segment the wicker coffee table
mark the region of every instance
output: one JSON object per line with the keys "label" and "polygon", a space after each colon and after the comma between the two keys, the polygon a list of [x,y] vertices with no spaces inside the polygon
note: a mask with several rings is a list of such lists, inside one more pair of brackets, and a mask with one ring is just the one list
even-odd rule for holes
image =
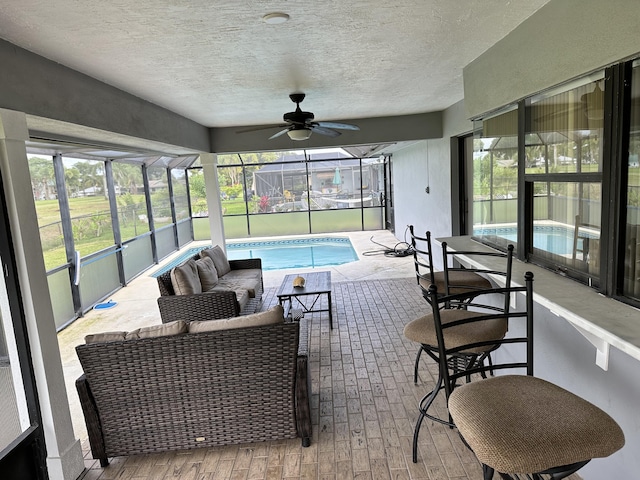
{"label": "wicker coffee table", "polygon": [[[329,318],[330,328],[333,329],[331,290],[331,271],[321,271],[301,274],[305,279],[305,286],[301,288],[293,287],[293,281],[298,275],[296,274],[286,275],[276,294],[280,305],[282,305],[285,311],[285,317],[294,320],[301,318],[305,313],[318,312],[328,312]],[[323,295],[327,295],[328,304],[326,308],[315,308]]]}

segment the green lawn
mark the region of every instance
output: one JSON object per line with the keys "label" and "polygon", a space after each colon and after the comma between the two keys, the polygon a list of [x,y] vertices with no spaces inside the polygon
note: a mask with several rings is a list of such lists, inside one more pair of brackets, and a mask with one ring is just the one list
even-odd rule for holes
{"label": "green lawn", "polygon": [[[111,226],[110,207],[108,199],[101,196],[95,197],[70,198],[69,203],[74,235],[75,248],[84,256],[114,245],[113,231]],[[59,205],[57,200],[40,200],[35,201],[46,268],[48,270],[67,263],[61,226]],[[122,239],[127,240],[148,231],[148,224],[124,206],[120,206],[120,226]],[[144,203],[144,195],[131,196],[134,203]],[[146,205],[141,211],[146,212]]]}

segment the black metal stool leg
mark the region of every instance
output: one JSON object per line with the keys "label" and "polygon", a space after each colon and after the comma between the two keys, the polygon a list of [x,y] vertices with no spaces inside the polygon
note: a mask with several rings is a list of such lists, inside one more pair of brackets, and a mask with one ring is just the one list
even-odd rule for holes
{"label": "black metal stool leg", "polygon": [[418,373],[419,363],[423,349],[422,345],[417,354],[414,366],[414,384],[418,384]]}
{"label": "black metal stool leg", "polygon": [[483,471],[483,480],[491,480],[493,479],[494,469],[484,464],[482,465]]}
{"label": "black metal stool leg", "polygon": [[416,426],[414,430],[413,442],[412,451],[412,457],[413,463],[417,463],[417,445],[420,427],[425,417],[424,412],[421,411],[417,421]]}
{"label": "black metal stool leg", "polygon": [[443,387],[443,376],[441,371],[439,368],[439,373],[437,381],[433,390],[423,397],[420,402],[419,405],[420,414],[416,423],[416,426],[414,430],[413,443],[413,463],[417,463],[417,446],[421,425],[425,417],[428,417],[442,423],[447,423],[428,414],[427,411],[435,399],[438,393]]}

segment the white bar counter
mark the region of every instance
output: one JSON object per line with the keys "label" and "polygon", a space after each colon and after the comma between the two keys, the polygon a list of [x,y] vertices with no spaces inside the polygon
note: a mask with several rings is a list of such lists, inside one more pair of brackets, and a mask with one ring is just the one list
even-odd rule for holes
{"label": "white bar counter", "polygon": [[[616,300],[603,296],[594,289],[578,282],[530,263],[514,260],[512,274],[512,285],[524,285],[524,272],[531,271],[534,275],[534,301],[570,323],[575,328],[596,348],[596,364],[605,370],[608,370],[609,348],[612,346],[640,361],[640,310]],[[438,238],[437,242],[446,242],[452,251],[492,251],[490,247],[474,240],[469,236]],[[455,255],[462,265],[497,269],[502,268],[500,258]]]}

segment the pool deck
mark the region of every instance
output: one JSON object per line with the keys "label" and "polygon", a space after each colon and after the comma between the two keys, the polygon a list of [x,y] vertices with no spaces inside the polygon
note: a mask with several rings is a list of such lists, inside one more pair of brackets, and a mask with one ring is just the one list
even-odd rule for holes
{"label": "pool deck", "polygon": [[[91,458],[83,419],[74,384],[81,371],[74,350],[87,333],[114,330],[128,330],[161,322],[155,298],[159,295],[156,279],[149,275],[159,267],[153,267],[111,297],[118,304],[112,309],[91,311],[58,335],[74,430],[82,445],[86,468],[81,480],[155,480],[160,479],[187,480],[257,479],[306,480],[379,479],[434,480],[481,480],[482,470],[474,456],[463,444],[456,431],[436,422],[425,422],[420,435],[418,464],[411,462],[413,429],[419,400],[433,386],[437,372],[437,364],[426,361],[420,370],[418,385],[412,383],[416,345],[402,335],[405,323],[429,310],[416,284],[412,256],[398,257],[385,256],[382,250],[395,247],[399,242],[389,231],[341,233],[349,237],[360,258],[357,262],[317,269],[331,271],[336,327],[330,331],[326,312],[310,314],[311,342],[310,368],[312,387],[313,440],[310,448],[301,448],[299,438],[166,453],[113,458],[108,468],[100,468],[99,463]],[[275,304],[277,288],[287,273],[303,274],[313,268],[264,272],[265,287],[264,308]],[[446,414],[444,400],[439,398],[436,407],[442,416]],[[163,260],[161,266],[170,261],[171,257]],[[196,246],[190,243],[183,251]],[[576,474],[569,479],[580,480]]]}
{"label": "pool deck", "polygon": [[[84,338],[86,334],[110,331],[129,331],[136,328],[158,324],[160,317],[156,300],[159,295],[157,280],[150,275],[189,249],[202,245],[209,245],[211,241],[191,242],[179,251],[162,260],[159,265],[155,265],[130,282],[128,286],[114,293],[109,299],[117,303],[115,307],[104,310],[92,310],[60,332],[58,337],[68,395],[71,408],[73,426],[77,437],[84,442],[87,438],[84,421],[75,387],[75,381],[82,373],[75,351],[75,346],[84,342]],[[400,242],[389,231],[371,231],[367,232],[346,232],[334,234],[342,237],[348,236],[359,257],[359,261],[328,267],[263,271],[264,288],[278,288],[287,274],[301,274],[312,271],[327,270],[331,272],[332,283],[354,281],[414,277],[413,257],[388,257],[382,254],[384,247],[372,242],[370,238],[383,245],[392,248]],[[266,238],[251,238],[257,242]],[[322,234],[316,236],[325,237],[332,235]]]}

